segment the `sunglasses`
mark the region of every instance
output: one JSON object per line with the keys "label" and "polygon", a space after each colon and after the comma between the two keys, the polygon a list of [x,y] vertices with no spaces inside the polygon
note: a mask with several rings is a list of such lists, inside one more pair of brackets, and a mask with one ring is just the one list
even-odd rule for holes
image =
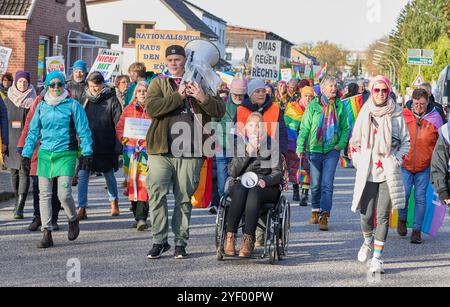
{"label": "sunglasses", "polygon": [[376,94],[380,94],[381,93],[387,95],[388,93],[388,89],[384,89],[376,88],[372,91]]}
{"label": "sunglasses", "polygon": [[57,82],[55,83],[51,83],[49,84],[49,88],[59,88],[64,86],[65,85],[61,82]]}

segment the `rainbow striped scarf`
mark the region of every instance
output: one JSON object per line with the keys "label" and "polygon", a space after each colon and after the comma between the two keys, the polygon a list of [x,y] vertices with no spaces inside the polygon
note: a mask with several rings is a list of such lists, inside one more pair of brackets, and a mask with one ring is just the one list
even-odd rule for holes
{"label": "rainbow striped scarf", "polygon": [[320,96],[319,100],[323,107],[321,116],[319,120],[319,123],[316,136],[316,141],[318,145],[322,141],[325,146],[337,144],[339,137],[339,129],[338,125],[336,103],[334,102],[329,102],[325,96]]}

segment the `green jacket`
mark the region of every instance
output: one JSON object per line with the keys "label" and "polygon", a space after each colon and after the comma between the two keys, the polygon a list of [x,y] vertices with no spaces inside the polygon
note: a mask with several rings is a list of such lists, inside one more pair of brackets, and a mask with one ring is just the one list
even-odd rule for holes
{"label": "green jacket", "polygon": [[332,144],[325,147],[323,142],[317,142],[316,138],[319,122],[322,112],[323,107],[320,101],[320,97],[316,97],[308,106],[303,116],[299,136],[297,143],[297,153],[304,153],[306,144],[306,151],[312,153],[317,153],[326,154],[335,149],[336,145],[342,150],[346,148],[349,138],[350,129],[348,121],[348,116],[344,105],[339,98],[336,98],[336,105],[338,121],[339,141],[337,144]]}
{"label": "green jacket", "polygon": [[220,125],[222,127],[220,136],[218,134],[218,145],[225,151],[229,145],[234,145],[230,143],[230,131],[227,130],[227,126],[230,127],[234,127],[235,120],[237,112],[238,105],[233,102],[231,96],[229,96],[227,102],[225,103],[226,107],[226,111],[225,115],[221,118],[213,118],[213,121],[216,122],[216,125]]}
{"label": "green jacket", "polygon": [[[146,99],[146,109],[147,113],[152,119],[152,124],[147,135],[147,140],[148,154],[152,155],[169,154],[169,149],[168,139],[170,122],[170,113],[178,109],[184,103],[179,93],[173,89],[167,77],[161,77],[153,80],[150,85]],[[211,121],[212,117],[222,118],[225,113],[225,104],[219,96],[214,97],[208,96],[204,103],[194,100],[193,103],[194,112],[198,115],[202,115],[203,126]],[[209,136],[205,133],[202,140],[206,140]]]}

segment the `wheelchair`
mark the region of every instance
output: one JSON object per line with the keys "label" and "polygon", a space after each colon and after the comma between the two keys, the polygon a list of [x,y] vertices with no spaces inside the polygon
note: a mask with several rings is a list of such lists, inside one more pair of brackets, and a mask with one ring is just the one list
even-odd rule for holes
{"label": "wheelchair", "polygon": [[[261,259],[265,259],[269,256],[269,261],[271,265],[275,264],[276,260],[281,261],[288,255],[290,230],[290,226],[291,210],[290,205],[285,196],[282,196],[280,191],[280,196],[277,203],[269,203],[261,205],[260,213],[260,217],[265,215],[267,213],[266,225],[262,225],[259,221],[257,227],[265,233],[264,242],[264,250]],[[217,261],[223,261],[226,256],[224,252],[224,247],[227,233],[226,232],[226,224],[227,218],[231,204],[231,199],[228,193],[221,199],[216,220],[216,232],[215,232],[217,256]],[[239,225],[239,229],[243,229],[245,225],[245,221]]]}

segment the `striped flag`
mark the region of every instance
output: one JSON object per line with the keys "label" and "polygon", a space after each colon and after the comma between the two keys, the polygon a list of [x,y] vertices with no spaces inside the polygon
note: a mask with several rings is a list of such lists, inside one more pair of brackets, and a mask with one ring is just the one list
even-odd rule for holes
{"label": "striped flag", "polygon": [[[358,95],[342,100],[342,101],[344,105],[347,112],[350,127],[350,131],[352,131],[355,124],[357,118],[360,112],[363,105],[363,99],[362,95]],[[351,132],[350,135],[351,137]]]}
{"label": "striped flag", "polygon": [[316,80],[320,80],[321,79],[327,74],[328,70],[328,66],[327,62],[323,68],[322,66],[322,69],[317,72],[314,77]]}

